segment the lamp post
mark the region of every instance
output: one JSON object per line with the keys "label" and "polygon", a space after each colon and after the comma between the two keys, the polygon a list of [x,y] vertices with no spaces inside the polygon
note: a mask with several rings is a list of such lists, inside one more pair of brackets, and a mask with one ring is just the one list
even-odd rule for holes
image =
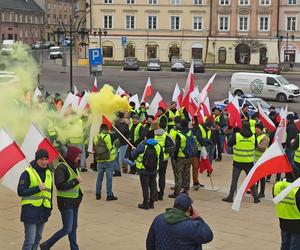
{"label": "lamp post", "polygon": [[102,36],[106,37],[107,35],[107,31],[104,29],[97,29],[99,30],[94,30],[93,33],[94,36],[98,36],[100,40],[100,48],[102,48]]}
{"label": "lamp post", "polygon": [[70,37],[70,91],[74,90],[73,89],[73,45],[76,39],[76,35],[79,35],[83,42],[85,40],[85,36],[87,36],[88,32],[83,28],[80,29],[80,25],[84,18],[80,19],[77,26],[76,27],[76,23],[73,23],[73,18],[70,18],[70,22],[68,30],[66,26],[63,22],[59,22],[59,27],[54,32],[57,36],[58,43],[60,44],[63,38],[68,34]]}
{"label": "lamp post", "polygon": [[292,69],[293,66],[291,60],[290,56],[289,43],[289,38],[292,42],[293,41],[295,37],[294,35],[287,32],[285,35],[286,36],[280,35],[279,39],[281,43],[284,39],[286,39],[286,43],[285,48],[283,51],[284,61],[284,66],[285,70]]}

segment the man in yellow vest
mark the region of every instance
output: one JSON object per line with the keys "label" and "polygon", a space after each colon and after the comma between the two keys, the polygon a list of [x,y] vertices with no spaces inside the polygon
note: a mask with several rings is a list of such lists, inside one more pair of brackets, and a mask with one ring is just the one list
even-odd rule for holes
{"label": "man in yellow vest", "polygon": [[[234,193],[235,193],[237,189],[237,185],[240,174],[243,170],[247,175],[253,166],[255,150],[256,146],[256,140],[255,136],[251,131],[249,122],[243,121],[242,128],[240,132],[236,132],[229,141],[229,145],[233,147],[233,166],[232,177],[229,195],[221,200],[231,203],[233,202]],[[260,201],[257,194],[256,185],[253,185],[251,188],[252,194],[254,198],[254,203],[259,203]]]}
{"label": "man in yellow vest", "polygon": [[112,191],[112,182],[113,172],[115,164],[115,160],[117,155],[116,153],[116,149],[113,144],[116,139],[118,138],[118,134],[116,133],[110,133],[108,128],[106,124],[101,124],[100,129],[100,134],[96,136],[95,137],[93,142],[95,148],[97,144],[98,146],[98,141],[103,141],[104,145],[108,151],[107,158],[96,159],[98,175],[96,185],[96,199],[99,200],[101,199],[102,181],[103,183],[104,171],[106,174],[106,188],[107,196],[106,200],[108,201],[112,201],[117,200],[117,197],[115,197]]}
{"label": "man in yellow vest", "polygon": [[159,123],[159,127],[165,130],[167,130],[167,127],[168,119],[165,113],[165,109],[161,107],[159,107],[157,111],[158,117],[157,119]]}
{"label": "man in yellow vest", "polygon": [[[276,214],[279,219],[281,232],[281,250],[285,250],[300,249],[300,191],[298,186],[292,190],[283,200],[276,204]],[[296,179],[291,176],[293,175],[289,173],[285,175],[287,176],[287,180],[280,181],[276,182],[274,186],[273,191],[274,196],[278,195],[278,194],[292,183]],[[292,174],[296,176],[293,177],[297,177],[297,173],[295,172]]]}
{"label": "man in yellow vest", "polygon": [[48,161],[49,155],[47,151],[42,149],[38,149],[35,154],[35,158],[20,176],[17,192],[21,199],[21,220],[24,224],[25,230],[25,238],[22,249],[27,250],[38,249],[39,243],[42,237],[43,229],[46,222],[51,214],[52,206],[52,191],[53,181],[51,172],[48,167]]}
{"label": "man in yellow vest", "polygon": [[77,243],[76,236],[78,221],[78,211],[83,195],[80,185],[81,181],[79,166],[81,155],[81,150],[78,148],[73,146],[69,146],[67,151],[66,158],[66,162],[59,163],[55,170],[54,176],[55,178],[55,185],[57,189],[57,203],[59,211],[60,211],[63,223],[63,227],[47,240],[40,244],[41,250],[48,250],[58,241],[65,236],[68,235],[71,250],[79,250],[79,247]]}
{"label": "man in yellow vest", "polygon": [[180,116],[179,111],[177,109],[177,103],[173,101],[171,101],[169,110],[167,112],[166,110],[166,115],[168,119],[167,127],[167,131],[170,132],[171,129],[175,126],[175,122],[174,119],[176,116]]}

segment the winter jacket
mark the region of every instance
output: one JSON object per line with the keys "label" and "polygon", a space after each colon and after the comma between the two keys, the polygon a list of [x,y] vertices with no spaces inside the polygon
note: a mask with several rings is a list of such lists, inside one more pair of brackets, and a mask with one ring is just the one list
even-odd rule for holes
{"label": "winter jacket", "polygon": [[139,137],[136,142],[135,140],[134,142],[134,130],[136,129],[137,125],[138,124],[133,124],[130,130],[130,142],[135,146],[136,146],[143,141],[146,135],[146,131],[142,125],[140,128],[139,133]]}
{"label": "winter jacket", "polygon": [[[128,139],[130,137],[130,133],[128,124],[126,122],[122,121],[115,123],[116,128]],[[118,136],[119,136],[120,144],[121,145],[126,145],[127,143],[125,139],[117,132]]]}
{"label": "winter jacket", "polygon": [[188,216],[182,210],[175,208],[168,208],[164,214],[161,214],[155,218],[151,226],[147,237],[146,244],[146,249],[149,250],[202,250],[202,244],[210,242],[213,238],[213,234],[209,226],[205,223],[203,219],[199,217],[194,219],[192,219]]}
{"label": "winter jacket", "polygon": [[294,122],[288,122],[286,128],[286,132],[287,136],[285,146],[287,148],[291,148],[291,140],[296,138],[297,136],[298,131],[296,126]]}
{"label": "winter jacket", "polygon": [[[175,144],[174,159],[177,160],[179,151],[181,144],[181,138],[177,133],[175,140]],[[186,134],[190,131],[190,129],[186,127],[182,127],[184,128],[180,128],[179,132]]]}
{"label": "winter jacket", "polygon": [[[70,181],[67,180],[70,178],[70,175],[66,165],[64,163],[60,163],[55,170],[54,178],[55,180],[55,185],[57,189],[57,190],[61,190],[63,191],[71,189],[77,185],[79,184],[79,182],[76,178]],[[79,207],[80,204],[82,200],[83,195],[80,189],[79,193],[79,197],[77,198],[69,198],[61,197],[57,196],[57,202],[59,210],[63,210],[75,208]],[[76,168],[73,163],[67,160],[66,160],[68,165],[72,168],[72,169],[76,174]]]}
{"label": "winter jacket", "polygon": [[[42,205],[43,206],[37,207],[36,207],[30,204],[26,204],[28,205],[22,205],[21,208],[21,221],[25,223],[32,224],[38,224],[47,222],[49,217],[51,213],[52,208],[47,208]],[[19,180],[17,192],[20,197],[27,197],[40,192],[40,190],[38,186],[30,188],[29,189],[30,183],[30,179],[29,175],[27,171],[24,171],[21,175]],[[30,163],[30,164],[36,171],[40,177],[42,182],[43,182],[44,184],[46,175],[45,176],[46,170],[38,166],[35,160]]]}

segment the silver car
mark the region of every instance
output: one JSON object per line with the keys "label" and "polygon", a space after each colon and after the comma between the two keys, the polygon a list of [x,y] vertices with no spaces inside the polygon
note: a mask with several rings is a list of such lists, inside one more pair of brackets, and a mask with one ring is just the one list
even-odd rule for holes
{"label": "silver car", "polygon": [[160,71],[161,69],[161,67],[160,62],[158,58],[150,58],[147,64],[147,70],[150,71]]}
{"label": "silver car", "polygon": [[185,61],[181,59],[176,59],[172,60],[171,72],[172,71],[184,71],[186,70],[185,65]]}

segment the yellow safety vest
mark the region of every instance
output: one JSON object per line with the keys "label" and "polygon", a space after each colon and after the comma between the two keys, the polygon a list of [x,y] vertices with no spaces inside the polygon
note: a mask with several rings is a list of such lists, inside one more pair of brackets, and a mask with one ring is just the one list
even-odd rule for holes
{"label": "yellow safety vest", "polygon": [[255,145],[255,137],[253,134],[251,137],[247,138],[248,137],[243,137],[240,133],[236,133],[236,143],[233,147],[233,159],[235,162],[244,163],[250,163],[254,161]]}
{"label": "yellow safety vest", "polygon": [[[260,151],[256,148],[255,151],[255,161],[258,161],[261,156],[262,156],[264,152]],[[257,137],[257,144],[259,144],[264,137],[267,136],[265,133],[263,133],[258,136]]]}
{"label": "yellow safety vest", "polygon": [[255,133],[255,128],[256,120],[252,119],[249,120],[250,128],[251,131],[254,135]]}
{"label": "yellow safety vest", "polygon": [[48,124],[47,131],[50,138],[53,138],[57,136],[57,135],[53,121],[49,120],[48,119]]}
{"label": "yellow safety vest", "polygon": [[169,159],[169,154],[165,152],[165,142],[167,137],[167,133],[165,132],[164,134],[160,135],[155,135],[155,140],[157,140],[157,141],[161,147],[163,151],[164,155],[164,161]]}
{"label": "yellow safety vest", "polygon": [[[282,219],[296,220],[300,220],[300,212],[298,209],[296,202],[296,194],[299,189],[299,187],[297,187],[292,190],[285,198],[278,203],[276,205],[276,216]],[[274,184],[274,193],[275,197],[277,195],[283,190],[291,184],[291,183],[284,181],[280,181]]]}
{"label": "yellow safety vest", "polygon": [[202,125],[199,125],[199,128],[201,133],[201,137],[205,139],[211,139],[211,130],[208,130],[206,133],[206,131]]}
{"label": "yellow safety vest", "polygon": [[294,155],[294,162],[295,162],[300,164],[300,133],[298,133],[298,137],[299,143],[298,148],[295,150]]}
{"label": "yellow safety vest", "polygon": [[178,130],[177,130],[173,128],[172,128],[169,133],[169,135],[173,141],[174,142],[175,142],[177,133],[178,133]]}
{"label": "yellow safety vest", "polygon": [[[45,183],[44,181],[45,186],[45,190],[43,190],[37,193],[30,196],[24,197],[22,197],[21,201],[21,205],[25,205],[30,204],[33,206],[37,207],[41,207],[42,205],[47,208],[51,208],[52,185],[53,180],[51,172],[48,168],[45,173],[46,174]],[[42,182],[41,178],[33,167],[29,167],[24,170],[28,172],[30,180],[30,184],[29,188],[31,188],[39,186]]]}
{"label": "yellow safety vest", "polygon": [[[186,145],[186,140],[187,138],[181,133],[183,132],[178,131],[178,135],[180,136],[181,142],[180,140],[180,145],[178,153],[178,157],[182,157],[182,158],[186,157],[186,156],[183,151],[185,149]],[[191,136],[191,132],[190,130],[187,134],[188,137]]]}
{"label": "yellow safety vest", "polygon": [[72,124],[71,123],[71,128],[72,132],[69,137],[69,140],[70,144],[83,144],[84,142],[84,134],[83,123],[82,119],[79,119],[76,123]]}
{"label": "yellow safety vest", "polygon": [[[139,155],[136,160],[136,168],[141,170],[145,168],[143,164],[143,158],[145,153],[148,146],[146,143],[145,147],[144,152],[140,154]],[[158,144],[154,145],[154,147],[158,158],[157,165],[157,171],[159,168],[159,158],[161,150],[161,146]]]}
{"label": "yellow safety vest", "polygon": [[[74,199],[79,197],[79,190],[81,190],[80,185],[81,184],[77,184],[76,186],[68,190],[57,190],[57,196],[59,197],[68,198],[72,198]],[[73,180],[77,178],[76,177],[80,176],[80,173],[78,169],[76,169],[76,174],[70,166],[64,163],[60,163],[60,164],[64,164],[67,168],[69,173],[69,177],[68,182],[69,182]]]}
{"label": "yellow safety vest", "polygon": [[[140,131],[141,127],[143,127],[141,123],[138,123],[134,130],[134,143],[139,139],[140,135]],[[133,124],[134,123],[130,124],[130,131],[132,128]]]}
{"label": "yellow safety vest", "polygon": [[93,142],[95,146],[96,142],[97,143],[100,138],[103,139],[106,144],[107,147],[110,153],[110,156],[108,160],[97,160],[97,162],[109,162],[115,160],[116,156],[116,150],[111,140],[110,134],[106,133],[100,133],[97,137],[96,135]]}
{"label": "yellow safety vest", "polygon": [[175,113],[172,113],[174,112],[170,109],[168,112],[168,121],[167,126],[175,126],[175,122],[174,119],[176,116],[180,116],[179,112],[177,109]]}

